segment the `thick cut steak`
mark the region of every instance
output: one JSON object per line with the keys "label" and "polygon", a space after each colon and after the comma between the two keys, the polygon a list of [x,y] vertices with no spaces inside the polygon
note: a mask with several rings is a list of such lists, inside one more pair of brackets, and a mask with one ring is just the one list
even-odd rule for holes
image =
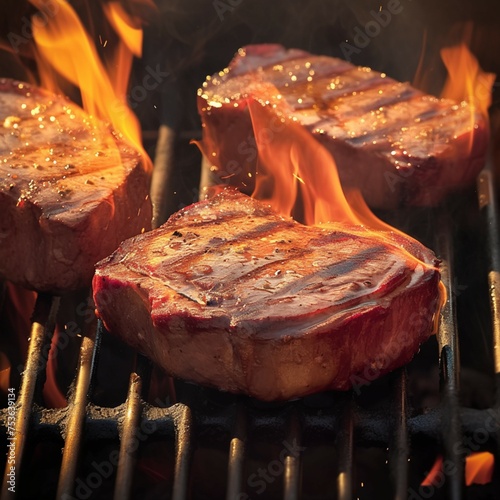
{"label": "thick cut steak", "polygon": [[264,400],[287,399],[327,389],[347,389],[364,378],[382,374],[410,361],[421,343],[432,334],[439,301],[440,277],[434,254],[414,240],[390,233],[376,234],[359,227],[340,224],[305,226],[276,214],[267,205],[234,191],[225,190],[210,200],[192,205],[175,214],[160,228],[127,240],[109,257],[98,263],[93,285],[97,313],[110,331],[153,359],[156,363],[175,376],[232,392],[245,393]]}
{"label": "thick cut steak", "polygon": [[93,277],[95,263],[115,250],[121,241],[151,227],[151,209],[149,197],[149,175],[145,172],[140,155],[105,126],[93,120],[78,106],[64,98],[27,84],[0,78],[0,276],[15,283],[35,290],[56,292],[89,286]]}
{"label": "thick cut steak", "polygon": [[[344,188],[359,188],[368,204],[380,208],[391,208],[401,204],[429,205],[438,203],[450,192],[470,185],[483,165],[488,138],[486,121],[471,105],[429,96],[405,83],[401,83],[366,67],[357,67],[340,59],[313,55],[300,50],[287,50],[278,45],[257,45],[240,49],[228,68],[208,78],[198,93],[198,106],[203,126],[202,148],[210,163],[215,184],[229,183],[250,194],[255,176],[257,156],[251,119],[248,109],[248,99],[255,99],[299,123],[330,151],[336,162]],[[272,138],[273,122],[260,133]]]}

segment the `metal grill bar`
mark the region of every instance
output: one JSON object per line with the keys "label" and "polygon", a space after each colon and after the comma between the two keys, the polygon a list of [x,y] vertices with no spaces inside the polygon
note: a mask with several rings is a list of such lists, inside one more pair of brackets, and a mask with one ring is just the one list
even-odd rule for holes
{"label": "metal grill bar", "polygon": [[409,456],[408,435],[407,421],[408,415],[406,397],[406,369],[398,369],[393,389],[394,409],[394,426],[395,430],[393,439],[391,440],[389,461],[393,484],[395,484],[395,491],[394,496],[395,500],[406,500],[408,496],[408,460]]}
{"label": "metal grill bar", "polygon": [[500,408],[500,224],[498,212],[498,205],[496,197],[494,169],[492,163],[492,158],[489,154],[489,160],[478,178],[479,209],[483,212],[485,219],[487,231],[488,263],[489,270],[488,277],[489,291],[493,331],[493,349],[495,368],[497,379],[496,407]]}
{"label": "metal grill bar", "polygon": [[[100,407],[89,403],[87,407],[86,436],[91,440],[100,438],[119,439],[119,432],[117,422],[125,418],[125,405],[114,408]],[[394,433],[392,422],[377,411],[357,410],[355,429],[357,438],[361,442],[389,443]],[[496,432],[500,430],[500,421],[497,414],[490,409],[482,410],[461,408],[459,414],[464,432],[471,435],[478,428],[484,429],[490,439],[495,440]],[[143,420],[155,425],[159,435],[172,435],[179,421],[179,412],[186,407],[179,403],[171,407],[162,408],[146,406],[143,412]],[[59,436],[66,433],[65,422],[66,409],[39,410],[35,408],[33,415],[32,432],[37,433],[42,432],[47,436]],[[408,419],[407,426],[410,436],[424,436],[433,440],[439,440],[443,414],[440,407]],[[315,411],[302,415],[302,431],[309,433],[319,433],[327,439],[336,439],[336,413],[326,412],[320,416]],[[226,412],[222,412],[218,415],[206,417],[201,414],[197,415],[196,424],[197,428],[207,431],[216,423],[223,426],[227,418]],[[276,430],[276,421],[281,419],[279,416],[270,420],[264,417],[252,423],[257,432],[268,432]],[[0,413],[1,427],[6,428],[6,412],[4,408]]]}
{"label": "metal grill bar", "polygon": [[228,467],[228,474],[226,496],[226,500],[231,500],[240,496],[243,492],[243,477],[247,431],[247,419],[244,406],[241,402],[237,405],[236,412],[236,420],[234,428],[234,433],[230,443]]}
{"label": "metal grill bar", "polygon": [[119,431],[120,443],[120,448],[114,494],[116,500],[126,500],[130,498],[132,493],[133,479],[137,453],[139,446],[138,435],[143,409],[143,401],[140,397],[146,397],[149,390],[152,368],[151,361],[142,355],[138,354],[136,358],[137,369],[130,374],[129,386],[127,398],[125,404],[125,414],[123,423]]}
{"label": "metal grill bar", "polygon": [[[482,213],[487,230],[488,281],[492,328],[493,357],[496,383],[495,392],[494,408],[498,411],[500,410],[500,220],[497,196],[498,180],[495,176],[495,169],[493,163],[493,156],[490,151],[487,162],[477,181],[479,209]],[[496,433],[496,460],[500,460],[500,426]],[[497,462],[495,469],[497,485],[500,477],[500,468]]]}
{"label": "metal grill bar", "polygon": [[175,416],[176,432],[176,454],[173,493],[172,500],[183,500],[187,498],[188,490],[188,485],[190,465],[192,436],[192,421],[191,409],[185,405],[179,405],[181,408],[180,414]]}
{"label": "metal grill bar", "polygon": [[133,476],[133,471],[135,463],[135,457],[137,446],[134,446],[134,441],[141,417],[142,409],[141,395],[142,387],[142,379],[135,373],[131,373],[129,388],[126,404],[125,417],[121,434],[121,441],[117,474],[116,479],[114,495],[114,500],[128,500],[131,495]]}
{"label": "metal grill bar", "polygon": [[301,427],[296,405],[294,407],[290,417],[287,441],[296,452],[294,453],[289,453],[285,456],[284,467],[284,500],[297,500],[300,498],[301,474],[301,457],[300,453],[301,439]]}
{"label": "metal grill bar", "polygon": [[72,409],[67,425],[63,455],[57,493],[57,498],[66,498],[73,493],[79,458],[85,425],[86,411],[90,385],[96,352],[96,323],[94,320],[89,327],[87,333],[84,337],[80,349],[80,358],[77,373],[76,386],[74,392],[70,398],[68,404]]}
{"label": "metal grill bar", "polygon": [[459,385],[459,357],[458,338],[455,303],[452,286],[453,280],[452,276],[453,260],[452,248],[451,221],[447,212],[442,212],[438,218],[438,227],[443,229],[437,233],[437,242],[436,247],[438,255],[443,259],[441,266],[441,278],[447,293],[447,297],[441,313],[441,319],[438,332],[438,342],[440,350],[441,380],[441,387],[442,397],[441,404],[443,419],[443,436],[444,460],[448,463],[452,464],[451,473],[446,476],[446,486],[449,498],[456,500],[463,498],[464,476],[464,456],[460,452],[462,440],[462,429],[460,420],[458,395]]}
{"label": "metal grill bar", "polygon": [[[25,447],[33,415],[32,410],[38,377],[41,368],[45,366],[47,360],[43,359],[42,350],[45,343],[50,341],[54,331],[57,312],[60,302],[60,298],[40,293],[37,297],[33,315],[33,322],[30,337],[28,355],[17,403],[17,413],[14,442],[15,441],[16,479],[19,483],[22,470],[22,461]],[[8,480],[9,464],[7,461],[2,488],[2,498],[15,498],[17,493],[11,494],[8,489]]]}
{"label": "metal grill bar", "polygon": [[353,479],[352,475],[353,465],[353,435],[354,431],[353,414],[353,407],[352,394],[348,393],[342,403],[342,416],[341,427],[337,439],[338,446],[339,464],[337,478],[337,495],[339,500],[351,500],[353,491]]}

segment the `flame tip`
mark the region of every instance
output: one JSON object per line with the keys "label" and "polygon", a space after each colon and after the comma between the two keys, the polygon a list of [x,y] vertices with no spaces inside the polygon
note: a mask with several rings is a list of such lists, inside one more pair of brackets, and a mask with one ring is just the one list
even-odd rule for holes
{"label": "flame tip", "polygon": [[[84,109],[88,113],[90,122],[96,120],[109,123],[118,138],[130,142],[144,159],[143,164],[148,171],[153,167],[142,145],[140,125],[136,117],[127,104],[126,93],[133,55],[140,56],[142,45],[142,32],[136,18],[128,14],[119,2],[113,1],[103,5],[104,13],[110,24],[120,37],[119,41],[113,52],[107,69],[99,56],[95,45],[85,29],[73,8],[66,0],[51,0],[57,9],[57,16],[49,16],[46,23],[34,23],[33,34],[36,46],[36,57],[43,87],[60,92],[59,80],[61,76],[80,89]],[[41,0],[28,0],[37,8],[44,5]],[[107,44],[102,35],[98,35],[102,47]]]}

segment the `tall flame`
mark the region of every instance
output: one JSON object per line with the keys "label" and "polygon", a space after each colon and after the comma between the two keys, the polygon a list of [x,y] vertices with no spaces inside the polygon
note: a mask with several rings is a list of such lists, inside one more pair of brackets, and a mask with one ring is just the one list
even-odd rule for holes
{"label": "tall flame", "polygon": [[465,43],[461,44],[453,47],[448,47],[441,50],[441,56],[448,72],[448,78],[442,92],[442,97],[453,99],[458,102],[465,101],[472,105],[472,109],[478,110],[486,118],[488,109],[491,103],[491,91],[495,78],[494,74],[484,72],[481,68],[477,60],[470,51]]}
{"label": "tall flame", "polygon": [[465,101],[469,103],[470,107],[470,121],[469,150],[473,149],[473,134],[478,112],[488,121],[488,109],[491,104],[491,91],[495,78],[494,74],[484,72],[480,67],[478,61],[470,51],[464,42],[456,46],[445,48],[441,50],[441,57],[445,65],[448,72],[448,77],[441,94],[443,97],[451,99],[457,102]]}
{"label": "tall flame", "polygon": [[283,117],[275,117],[276,108],[271,109],[253,100],[249,100],[248,104],[255,134],[259,158],[259,172],[256,178],[255,190],[252,196],[261,200],[268,200],[276,211],[283,215],[291,215],[298,195],[303,197],[303,221],[309,225],[332,221],[356,222],[357,218],[344,197],[337,171],[332,158],[326,149],[313,139],[304,128]]}
{"label": "tall flame", "polygon": [[[255,100],[249,99],[248,104],[258,151],[258,170],[253,197],[267,202],[281,215],[291,215],[309,225],[335,223],[341,222],[351,224],[353,230],[362,233],[370,232],[374,238],[391,245],[397,244],[405,253],[410,261],[417,261],[425,267],[430,267],[427,263],[420,261],[411,250],[411,238],[377,218],[370,210],[358,191],[351,191],[345,195],[340,182],[335,162],[330,153],[300,125],[293,120],[286,117],[288,109],[280,103],[265,101],[267,105],[262,105],[262,99]],[[273,95],[279,95],[277,91]]]}
{"label": "tall flame", "polygon": [[142,53],[142,46],[143,34],[142,30],[135,20],[127,13],[119,2],[111,2],[104,5],[104,11],[108,19],[115,30],[119,34],[124,45],[128,48],[129,52],[137,57],[141,57]]}
{"label": "tall flame", "polygon": [[[116,3],[111,3],[106,7],[105,12],[111,24],[118,33],[127,38],[126,42],[120,40],[115,59],[110,65],[111,70],[107,71],[98,54],[94,45],[76,13],[66,0],[54,0],[53,15],[47,17],[47,23],[33,23],[33,33],[37,51],[37,63],[41,78],[42,86],[54,91],[60,91],[53,70],[80,89],[84,109],[91,115],[111,124],[115,131],[123,135],[138,151],[142,152],[146,168],[151,169],[151,163],[142,148],[140,127],[137,118],[126,104],[126,91],[133,55],[140,55],[140,46],[142,42],[142,32]],[[44,0],[29,0],[36,8],[43,9]]]}

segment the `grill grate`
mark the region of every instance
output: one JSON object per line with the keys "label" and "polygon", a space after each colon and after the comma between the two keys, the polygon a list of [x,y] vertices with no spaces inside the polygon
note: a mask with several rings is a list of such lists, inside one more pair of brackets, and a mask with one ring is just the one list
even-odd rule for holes
{"label": "grill grate", "polygon": [[[362,407],[355,392],[331,395],[335,402],[326,404],[304,401],[291,402],[278,407],[263,405],[242,397],[229,397],[227,404],[218,405],[215,411],[206,412],[197,402],[182,402],[163,407],[146,404],[151,367],[148,361],[138,355],[137,368],[131,374],[126,402],[115,408],[102,407],[90,402],[100,345],[104,332],[102,324],[90,325],[82,340],[76,379],[66,409],[48,409],[37,406],[35,396],[44,377],[45,361],[41,351],[50,343],[60,299],[39,293],[34,311],[28,357],[17,402],[16,441],[16,461],[17,481],[29,480],[23,474],[26,444],[30,437],[42,432],[65,439],[56,498],[74,498],[83,444],[88,439],[118,439],[120,444],[114,491],[114,499],[131,499],[137,452],[137,430],[144,424],[153,424],[157,434],[173,437],[175,448],[172,491],[164,493],[166,497],[180,500],[192,497],[192,463],[198,435],[223,431],[229,437],[226,492],[226,499],[252,498],[245,493],[252,434],[278,436],[291,446],[285,447],[282,458],[282,499],[293,500],[303,497],[304,454],[298,452],[310,434],[334,447],[337,453],[336,498],[343,500],[354,498],[356,445],[375,442],[389,448],[388,459],[394,499],[408,499],[410,482],[409,461],[411,457],[410,441],[424,436],[441,446],[444,461],[451,465],[445,479],[445,498],[464,499],[464,454],[462,440],[464,435],[473,435],[477,429],[487,429],[489,445],[496,442],[496,455],[498,460],[500,391],[498,382],[494,407],[486,410],[459,407],[459,358],[457,324],[453,284],[453,245],[449,212],[441,209],[434,217],[438,229],[434,248],[443,261],[442,278],[448,292],[448,299],[443,309],[437,340],[440,354],[440,405],[427,413],[412,415],[408,402],[408,375],[405,367],[390,375],[390,411]],[[488,232],[489,279],[496,377],[500,378],[500,347],[498,218],[496,209],[492,167],[490,163],[479,176],[479,204]],[[8,490],[8,477],[5,473],[1,498],[15,498]],[[0,423],[3,434],[7,429],[7,409],[1,409]],[[488,425],[493,416],[495,426]]]}

